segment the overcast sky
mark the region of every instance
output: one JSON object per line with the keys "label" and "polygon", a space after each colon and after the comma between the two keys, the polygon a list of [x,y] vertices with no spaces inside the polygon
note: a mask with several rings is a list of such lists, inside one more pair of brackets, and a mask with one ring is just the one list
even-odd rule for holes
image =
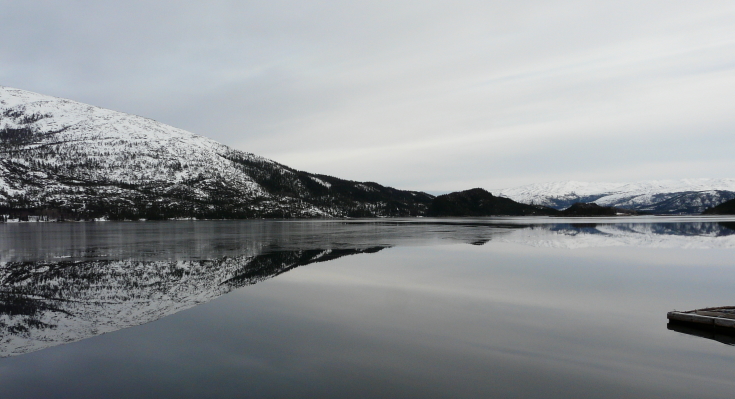
{"label": "overcast sky", "polygon": [[735,177],[735,8],[734,1],[400,1],[93,1],[0,1],[0,84],[57,96],[152,118],[303,170],[404,188],[438,192],[481,187],[492,189],[556,180],[618,181],[703,177]]}

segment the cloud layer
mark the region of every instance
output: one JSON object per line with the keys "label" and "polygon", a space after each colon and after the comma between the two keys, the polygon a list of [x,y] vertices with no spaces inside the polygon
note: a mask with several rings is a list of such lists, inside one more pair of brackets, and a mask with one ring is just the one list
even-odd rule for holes
{"label": "cloud layer", "polygon": [[735,5],[728,1],[645,1],[591,2],[495,1],[249,2],[245,1],[167,2],[0,1],[0,83],[150,117],[301,169],[357,180],[370,180],[402,188],[438,191],[483,187],[491,189],[551,180],[633,180],[697,177],[732,177],[735,115]]}

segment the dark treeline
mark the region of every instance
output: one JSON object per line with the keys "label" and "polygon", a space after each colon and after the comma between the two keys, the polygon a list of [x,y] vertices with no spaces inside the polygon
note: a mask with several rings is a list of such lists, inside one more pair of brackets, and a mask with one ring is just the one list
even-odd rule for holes
{"label": "dark treeline", "polygon": [[[207,219],[297,218],[312,217],[385,217],[428,216],[436,217],[497,216],[598,216],[635,215],[640,213],[623,209],[599,206],[595,204],[577,203],[562,212],[544,206],[521,204],[507,198],[494,196],[483,189],[474,189],[440,196],[419,204],[395,200],[375,203],[354,201],[348,197],[339,199],[322,197],[308,201],[290,198],[291,203],[275,202],[266,198],[246,201],[239,200],[229,195],[211,195],[208,201],[198,201],[183,197],[155,197],[154,201],[143,195],[124,199],[116,198],[112,199],[91,195],[86,197],[87,201],[71,204],[34,207],[16,207],[0,206],[1,222],[9,218],[23,221],[36,220],[80,221],[101,218],[112,220],[163,220],[184,218]],[[310,210],[315,207],[328,212],[315,215]]]}
{"label": "dark treeline", "polygon": [[731,199],[720,204],[716,206],[709,208],[702,213],[708,215],[731,215],[735,214],[735,199]]}

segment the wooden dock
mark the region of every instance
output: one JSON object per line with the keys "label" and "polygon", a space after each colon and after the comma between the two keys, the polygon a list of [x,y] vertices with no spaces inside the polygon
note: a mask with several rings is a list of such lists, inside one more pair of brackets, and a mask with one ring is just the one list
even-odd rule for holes
{"label": "wooden dock", "polygon": [[735,306],[728,306],[724,307],[718,307],[698,309],[689,311],[672,311],[667,313],[667,318],[671,321],[696,325],[699,327],[705,327],[710,326],[719,329],[728,329],[735,333]]}

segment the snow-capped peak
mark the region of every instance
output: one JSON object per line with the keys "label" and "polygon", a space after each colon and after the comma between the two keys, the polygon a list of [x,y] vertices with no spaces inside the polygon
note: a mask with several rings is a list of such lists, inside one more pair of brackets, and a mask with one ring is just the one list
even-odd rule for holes
{"label": "snow-capped peak", "polygon": [[735,198],[735,178],[717,179],[705,178],[697,179],[665,180],[655,180],[635,182],[590,182],[566,181],[534,184],[500,190],[495,193],[522,203],[531,203],[562,209],[576,202],[594,202],[600,205],[624,207],[658,213],[699,213],[707,207]]}

